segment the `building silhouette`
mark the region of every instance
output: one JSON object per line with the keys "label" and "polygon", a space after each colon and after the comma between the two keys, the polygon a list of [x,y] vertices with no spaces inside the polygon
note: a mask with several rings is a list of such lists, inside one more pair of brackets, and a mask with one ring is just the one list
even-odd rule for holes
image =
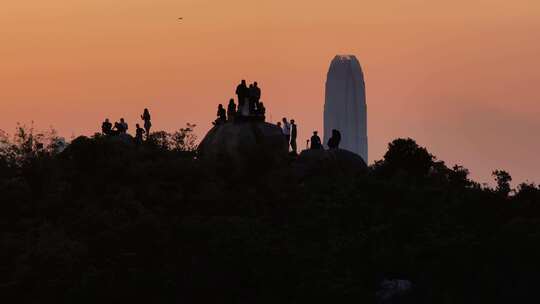
{"label": "building silhouette", "polygon": [[368,164],[367,114],[364,77],[359,61],[354,55],[337,55],[332,61],[327,75],[324,110],[324,144],[327,144],[328,140],[332,135],[332,129],[340,130],[342,136],[340,147],[360,155]]}

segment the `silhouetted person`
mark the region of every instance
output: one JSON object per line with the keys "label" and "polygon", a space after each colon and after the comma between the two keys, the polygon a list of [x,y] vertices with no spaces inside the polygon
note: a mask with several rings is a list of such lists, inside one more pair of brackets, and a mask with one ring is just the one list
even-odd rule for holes
{"label": "silhouetted person", "polygon": [[228,121],[233,121],[235,116],[236,116],[236,104],[234,103],[234,99],[230,99],[227,109],[227,113]]}
{"label": "silhouetted person", "polygon": [[283,121],[283,125],[282,129],[287,141],[287,150],[289,150],[289,146],[291,137],[291,128],[290,124],[285,117],[281,120]]}
{"label": "silhouetted person", "polygon": [[215,122],[214,121],[214,125],[218,125],[226,122],[226,111],[221,103],[220,105],[219,103],[217,113],[217,118]]}
{"label": "silhouetted person", "polygon": [[276,124],[277,126],[280,130],[283,135],[283,131],[282,127],[281,122],[277,122]]}
{"label": "silhouetted person", "polygon": [[255,103],[258,105],[260,101],[261,97],[261,90],[258,86],[258,83],[256,82],[255,81],[253,85],[254,87],[253,91],[254,93]]}
{"label": "silhouetted person", "polygon": [[145,133],[145,130],[142,128],[141,128],[139,124],[136,124],[136,134],[135,138],[136,144],[142,144],[143,142],[143,137]]}
{"label": "silhouetted person", "polygon": [[110,123],[109,119],[105,119],[105,120],[102,124],[102,133],[105,135],[112,135],[112,127],[113,127],[112,123]]}
{"label": "silhouetted person", "polygon": [[121,118],[120,120],[121,130],[119,130],[121,134],[126,134],[128,129],[128,125],[125,121],[124,118]]}
{"label": "silhouetted person", "polygon": [[327,144],[328,144],[329,149],[339,149],[339,145],[341,140],[341,135],[339,131],[335,129],[332,130],[332,135],[329,139]]}
{"label": "silhouetted person", "polygon": [[297,126],[294,119],[292,119],[290,124],[291,126],[290,143],[292,151],[295,154],[297,154],[297,141],[296,143],[297,137]]}
{"label": "silhouetted person", "polygon": [[249,90],[246,84],[246,80],[242,80],[240,84],[238,85],[236,90],[236,94],[238,98],[238,112],[241,113],[242,113],[242,108],[243,110],[247,97],[248,99],[249,94]]}
{"label": "silhouetted person", "polygon": [[265,119],[266,108],[265,107],[263,103],[264,102],[259,102],[257,106],[257,115],[262,117],[263,122]]}
{"label": "silhouetted person", "polygon": [[125,123],[124,119],[121,119],[120,122],[115,122],[114,126],[115,132],[113,132],[114,135],[125,134],[127,131],[127,123]]}
{"label": "silhouetted person", "polygon": [[114,128],[111,132],[111,135],[118,135],[120,134],[123,127],[122,126],[119,122],[115,122],[114,124]]}
{"label": "silhouetted person", "polygon": [[219,119],[223,122],[227,121],[226,120],[226,111],[223,106],[224,105],[220,104],[218,106],[218,110],[217,114]]}
{"label": "silhouetted person", "polygon": [[150,134],[150,130],[152,125],[151,121],[151,117],[149,112],[147,108],[145,108],[142,115],[141,114],[141,118],[144,122],[144,127],[147,137],[147,139]]}
{"label": "silhouetted person", "polygon": [[311,144],[310,149],[322,149],[322,145],[320,137],[318,136],[318,132],[316,131],[314,131],[312,136],[311,139]]}

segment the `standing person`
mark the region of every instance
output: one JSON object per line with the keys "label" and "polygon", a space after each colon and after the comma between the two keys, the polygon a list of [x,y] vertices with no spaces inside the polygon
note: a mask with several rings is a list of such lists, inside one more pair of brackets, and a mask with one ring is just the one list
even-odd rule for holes
{"label": "standing person", "polygon": [[144,127],[147,139],[149,139],[148,138],[150,134],[150,130],[152,125],[151,121],[151,117],[148,109],[146,108],[145,108],[142,115],[141,114],[141,118],[144,122]]}
{"label": "standing person", "polygon": [[128,125],[125,121],[124,118],[121,118],[120,120],[121,130],[119,130],[121,134],[126,134],[128,129]]}
{"label": "standing person", "polygon": [[142,128],[141,128],[139,124],[136,124],[136,132],[135,141],[137,145],[139,145],[143,143],[143,136],[145,132],[146,131]]}
{"label": "standing person", "polygon": [[283,124],[282,131],[283,129],[283,134],[285,135],[287,142],[287,150],[289,150],[290,141],[291,137],[291,128],[290,124],[285,117],[282,120]]}
{"label": "standing person", "polygon": [[261,90],[258,86],[258,83],[256,82],[254,82],[254,92],[255,102],[258,107],[261,97]]}
{"label": "standing person", "polygon": [[240,84],[237,86],[236,90],[236,94],[238,98],[238,112],[242,113],[242,110],[244,107],[247,96],[248,98],[249,90],[247,86],[245,80],[242,80]]}
{"label": "standing person", "polygon": [[278,128],[279,128],[282,133],[283,133],[281,122],[278,121],[276,124]]}
{"label": "standing person", "polygon": [[291,119],[291,128],[290,143],[292,151],[295,154],[297,154],[297,141],[296,143],[297,137],[297,126],[294,119]]}
{"label": "standing person", "polygon": [[311,139],[311,145],[310,149],[322,149],[322,145],[320,137],[318,136],[318,132],[316,131],[314,131],[312,136]]}
{"label": "standing person", "polygon": [[233,121],[235,116],[236,116],[236,104],[234,103],[234,99],[230,99],[227,110],[227,113],[228,121]]}
{"label": "standing person", "polygon": [[102,133],[105,135],[111,135],[112,133],[112,125],[109,120],[108,117],[102,124]]}

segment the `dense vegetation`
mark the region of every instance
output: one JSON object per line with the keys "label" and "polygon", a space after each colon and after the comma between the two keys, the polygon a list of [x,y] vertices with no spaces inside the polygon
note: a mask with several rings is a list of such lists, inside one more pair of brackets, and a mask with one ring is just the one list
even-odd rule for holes
{"label": "dense vegetation", "polygon": [[516,303],[534,296],[537,275],[540,269],[540,188],[531,184],[521,184],[514,191],[510,186],[511,176],[503,170],[494,172],[497,188],[482,186],[468,178],[468,170],[460,166],[448,167],[410,139],[398,139],[392,142],[384,158],[371,166],[369,175],[329,172],[325,175],[299,178],[288,163],[271,167],[260,162],[241,172],[228,163],[209,163],[197,159],[189,126],[173,135],[162,132],[141,147],[99,136],[77,138],[60,154],[54,142],[21,128],[15,139],[2,138],[0,159],[0,293],[3,299],[14,298],[20,303],[89,303],[112,302],[179,303],[183,302],[300,303],[319,301],[373,303],[379,277],[403,278],[414,282],[414,303]]}

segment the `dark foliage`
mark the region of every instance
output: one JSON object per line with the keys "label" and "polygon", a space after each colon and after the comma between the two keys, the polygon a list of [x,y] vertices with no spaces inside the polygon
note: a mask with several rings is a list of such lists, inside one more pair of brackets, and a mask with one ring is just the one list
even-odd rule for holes
{"label": "dark foliage", "polygon": [[369,176],[332,173],[299,181],[288,164],[281,167],[259,166],[241,172],[225,163],[213,164],[198,160],[192,148],[170,143],[175,138],[185,140],[187,135],[159,133],[143,146],[130,145],[101,136],[76,138],[61,154],[26,140],[2,145],[0,160],[0,293],[3,299],[14,299],[18,303],[186,303],[309,303],[318,301],[373,303],[379,277],[408,279],[414,283],[413,303],[495,303],[524,302],[535,296],[536,278],[540,268],[540,189],[534,184],[523,184],[511,195],[508,173],[499,170],[496,189],[484,188],[468,178],[468,170],[460,166],[448,167],[410,139],[399,139],[391,143],[384,159],[374,165]]}

